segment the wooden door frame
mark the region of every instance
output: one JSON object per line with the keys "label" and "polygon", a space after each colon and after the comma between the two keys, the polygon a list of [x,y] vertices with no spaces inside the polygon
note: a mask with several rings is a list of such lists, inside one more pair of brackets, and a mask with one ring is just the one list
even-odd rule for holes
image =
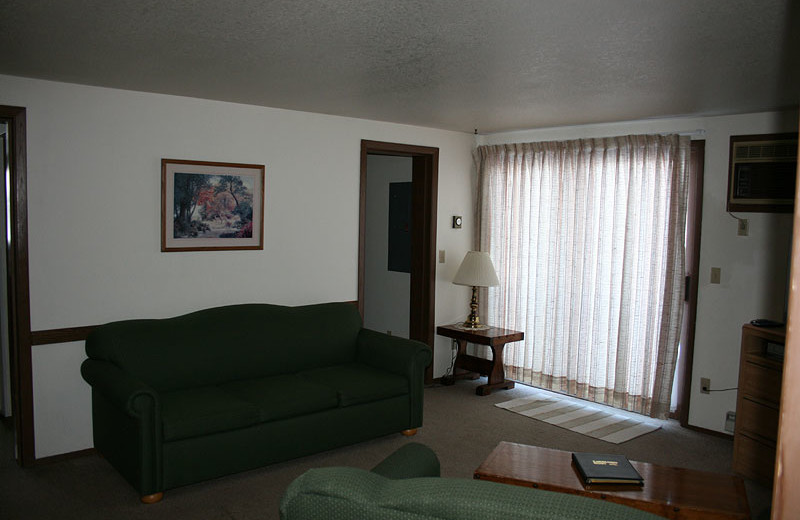
{"label": "wooden door frame", "polygon": [[[366,218],[367,155],[382,155],[408,157],[412,157],[412,223],[410,315],[409,338],[421,341],[434,349],[435,329],[435,290],[438,170],[439,148],[365,140],[361,140],[360,171],[359,231],[358,262],[358,308],[363,318],[364,309]],[[426,368],[425,377],[426,384],[433,380],[433,362]]]}
{"label": "wooden door frame", "polygon": [[29,279],[28,262],[27,189],[26,134],[26,108],[0,105],[0,118],[8,122],[11,145],[8,159],[10,172],[9,199],[11,218],[11,241],[7,257],[8,271],[9,344],[11,367],[12,414],[14,419],[17,456],[17,462],[23,466],[31,466],[35,461],[35,446],[33,414],[33,397]]}
{"label": "wooden door frame", "polygon": [[690,397],[691,392],[694,342],[695,333],[698,295],[703,195],[705,144],[705,140],[692,140],[691,145],[691,154],[690,158],[693,174],[689,180],[695,184],[690,187],[687,205],[687,235],[686,240],[687,246],[687,280],[686,291],[687,311],[683,318],[685,323],[680,341],[682,350],[680,364],[676,369],[680,373],[677,397],[678,403],[676,413],[681,426],[688,427]]}
{"label": "wooden door frame", "polygon": [[797,329],[800,324],[800,303],[797,292],[800,285],[800,161],[798,161],[793,223],[793,235],[791,249],[791,260],[786,342],[780,405],[779,424],[773,489],[771,519],[776,520],[798,518],[800,514],[800,495],[797,491],[797,483],[800,478],[800,334]]}

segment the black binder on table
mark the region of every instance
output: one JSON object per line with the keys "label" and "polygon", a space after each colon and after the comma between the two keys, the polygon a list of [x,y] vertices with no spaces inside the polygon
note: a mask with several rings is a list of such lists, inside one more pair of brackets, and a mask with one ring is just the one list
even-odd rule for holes
{"label": "black binder on table", "polygon": [[625,456],[614,454],[586,453],[572,453],[572,459],[582,477],[585,484],[622,484],[643,485],[643,479]]}

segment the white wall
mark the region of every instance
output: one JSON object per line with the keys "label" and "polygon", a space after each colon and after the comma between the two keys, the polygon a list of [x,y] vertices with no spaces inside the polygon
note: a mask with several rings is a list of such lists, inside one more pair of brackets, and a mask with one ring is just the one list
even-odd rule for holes
{"label": "white wall", "polygon": [[[737,215],[749,219],[750,233],[748,237],[737,237],[737,223],[726,211],[726,204],[729,139],[731,135],[791,132],[797,129],[797,112],[772,112],[731,116],[676,118],[544,129],[488,135],[479,138],[479,144],[492,144],[557,140],[649,133],[696,133],[695,138],[706,139],[700,262],[700,276],[689,424],[723,433],[726,412],[735,410],[736,391],[699,394],[699,377],[710,377],[713,388],[733,388],[737,386],[741,327],[752,319],[760,317],[780,319],[783,310],[788,248],[790,243],[792,222],[790,214],[745,213]],[[711,266],[722,268],[721,285],[709,284]]]}
{"label": "white wall", "polygon": [[[472,136],[463,133],[188,98],[75,85],[0,75],[0,104],[26,107],[27,127],[29,257],[32,330],[92,325],[125,318],[167,317],[210,306],[246,302],[292,304],[357,299],[357,263],[360,139],[439,147],[438,243],[457,258],[470,248],[470,231],[449,229],[450,215],[455,212],[472,218]],[[160,160],[164,158],[266,164],[264,251],[160,253]],[[36,456],[41,457],[91,447],[88,388],[78,374],[83,344],[33,347]],[[449,260],[437,269],[436,320],[439,324],[454,321],[453,311],[467,298],[464,289],[449,283],[457,266]],[[449,343],[437,337],[433,375],[441,375],[449,362]],[[319,269],[320,258],[326,259],[326,269]]]}
{"label": "white wall", "polygon": [[32,351],[32,359],[34,390],[34,420],[36,457],[43,457],[92,447],[91,391],[89,387],[80,376],[80,365],[86,357],[84,351],[84,341],[71,343],[36,346]]}
{"label": "white wall", "polygon": [[[454,323],[467,317],[468,289],[450,283],[459,263],[472,244],[475,186],[471,135],[424,128],[179,97],[82,86],[0,75],[0,104],[27,107],[28,203],[32,329],[38,330],[89,325],[125,318],[173,316],[203,307],[248,301],[291,304],[356,299],[360,139],[440,147],[437,248],[446,252],[446,263],[436,265],[436,324]],[[711,377],[713,388],[736,385],[741,324],[755,317],[775,317],[775,289],[783,284],[784,274],[776,270],[792,222],[784,215],[750,214],[750,237],[736,237],[736,222],[724,210],[729,135],[794,131],[797,114],[765,113],[728,117],[682,118],[538,130],[480,137],[480,144],[558,139],[638,133],[705,130],[706,153],[700,289],[690,424],[723,432],[725,411],[735,409],[735,392],[699,395],[699,377]],[[266,164],[265,251],[160,253],[160,158]],[[91,447],[89,391],[77,372],[83,357],[82,343],[33,347],[36,457]],[[450,341],[436,337],[434,376],[440,376],[450,363]],[[706,275],[712,266],[722,267],[722,284],[711,286]],[[450,229],[451,215],[464,215],[463,229]],[[329,260],[327,270],[317,269],[320,254]]]}
{"label": "white wall", "polygon": [[365,266],[364,321],[365,327],[402,337],[409,338],[410,304],[410,274],[388,270],[389,214],[390,196],[389,198],[390,183],[412,182],[412,158],[377,155],[369,155],[367,161]]}

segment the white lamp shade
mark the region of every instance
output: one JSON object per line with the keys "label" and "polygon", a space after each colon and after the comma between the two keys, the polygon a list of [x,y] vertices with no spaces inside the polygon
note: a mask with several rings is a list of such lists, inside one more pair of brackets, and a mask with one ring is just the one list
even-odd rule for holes
{"label": "white lamp shade", "polygon": [[482,287],[499,286],[499,281],[492,260],[487,252],[473,251],[469,251],[465,256],[453,280],[454,284],[469,286],[477,286]]}

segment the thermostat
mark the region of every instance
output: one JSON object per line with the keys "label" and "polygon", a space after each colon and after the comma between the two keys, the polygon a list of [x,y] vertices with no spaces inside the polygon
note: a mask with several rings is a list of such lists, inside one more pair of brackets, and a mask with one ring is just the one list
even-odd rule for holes
{"label": "thermostat", "polygon": [[455,229],[461,229],[462,225],[462,216],[453,216],[452,219],[452,227]]}

